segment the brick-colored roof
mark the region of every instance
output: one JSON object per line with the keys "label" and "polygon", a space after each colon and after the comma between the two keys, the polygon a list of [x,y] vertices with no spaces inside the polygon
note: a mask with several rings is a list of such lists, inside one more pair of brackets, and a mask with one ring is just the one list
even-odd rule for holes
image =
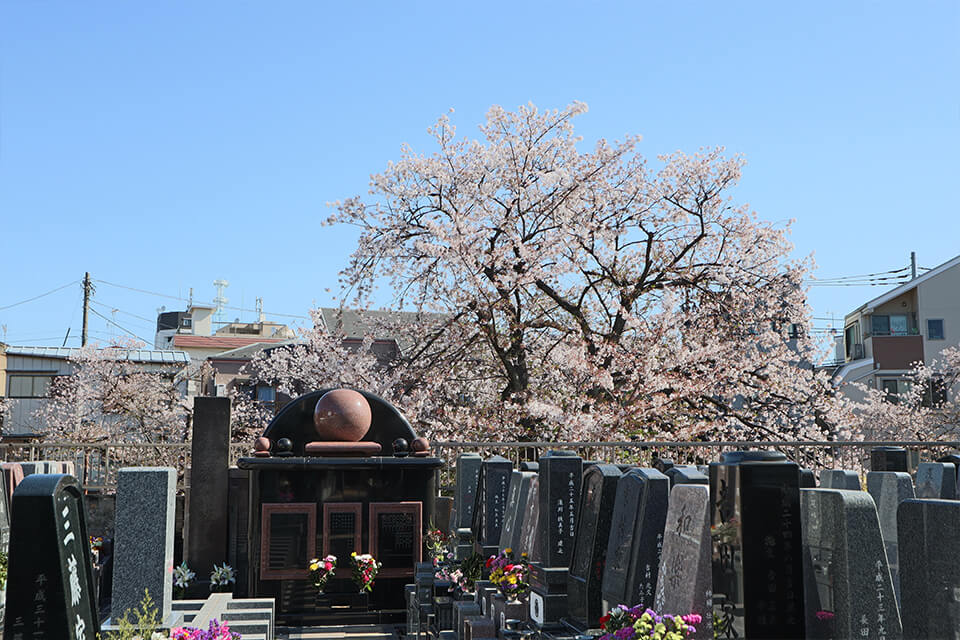
{"label": "brick-colored roof", "polygon": [[230,350],[246,346],[257,343],[274,343],[283,342],[283,339],[277,339],[260,337],[202,336],[175,334],[173,344],[177,348],[197,348]]}

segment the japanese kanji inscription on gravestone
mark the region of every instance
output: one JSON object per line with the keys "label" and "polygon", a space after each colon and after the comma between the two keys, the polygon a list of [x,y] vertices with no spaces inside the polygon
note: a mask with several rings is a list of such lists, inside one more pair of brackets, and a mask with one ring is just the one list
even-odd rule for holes
{"label": "japanese kanji inscription on gravestone", "polygon": [[27,476],[13,494],[5,629],[4,638],[15,640],[50,638],[69,640],[94,640],[100,631],[96,611],[89,544],[84,518],[81,490],[75,479],[66,475],[38,475]]}

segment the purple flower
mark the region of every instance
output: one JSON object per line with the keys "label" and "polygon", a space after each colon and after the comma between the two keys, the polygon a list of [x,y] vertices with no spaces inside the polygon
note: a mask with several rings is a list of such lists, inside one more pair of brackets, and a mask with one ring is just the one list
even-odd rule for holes
{"label": "purple flower", "polygon": [[615,632],[614,635],[617,640],[628,640],[635,637],[635,631],[632,626],[628,626],[620,629]]}

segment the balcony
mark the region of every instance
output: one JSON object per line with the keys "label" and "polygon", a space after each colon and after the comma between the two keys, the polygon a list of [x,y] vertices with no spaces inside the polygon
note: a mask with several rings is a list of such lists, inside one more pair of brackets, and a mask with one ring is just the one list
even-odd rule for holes
{"label": "balcony", "polygon": [[871,337],[873,358],[877,369],[886,370],[899,370],[910,369],[916,361],[923,361],[923,338],[919,335],[875,335]]}

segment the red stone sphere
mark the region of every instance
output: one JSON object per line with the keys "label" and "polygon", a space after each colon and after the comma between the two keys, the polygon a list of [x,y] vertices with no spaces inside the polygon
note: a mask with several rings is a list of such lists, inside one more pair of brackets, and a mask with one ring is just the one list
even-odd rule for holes
{"label": "red stone sphere", "polygon": [[335,441],[356,442],[361,440],[370,428],[371,422],[371,409],[365,397],[357,391],[350,389],[335,389],[326,393],[318,400],[314,413],[314,425],[318,438],[322,441]]}
{"label": "red stone sphere", "polygon": [[411,442],[411,447],[414,452],[419,452],[428,451],[430,447],[429,442],[426,438],[422,437],[418,437]]}
{"label": "red stone sphere", "polygon": [[270,439],[262,436],[256,439],[254,449],[257,451],[269,451],[271,444]]}

